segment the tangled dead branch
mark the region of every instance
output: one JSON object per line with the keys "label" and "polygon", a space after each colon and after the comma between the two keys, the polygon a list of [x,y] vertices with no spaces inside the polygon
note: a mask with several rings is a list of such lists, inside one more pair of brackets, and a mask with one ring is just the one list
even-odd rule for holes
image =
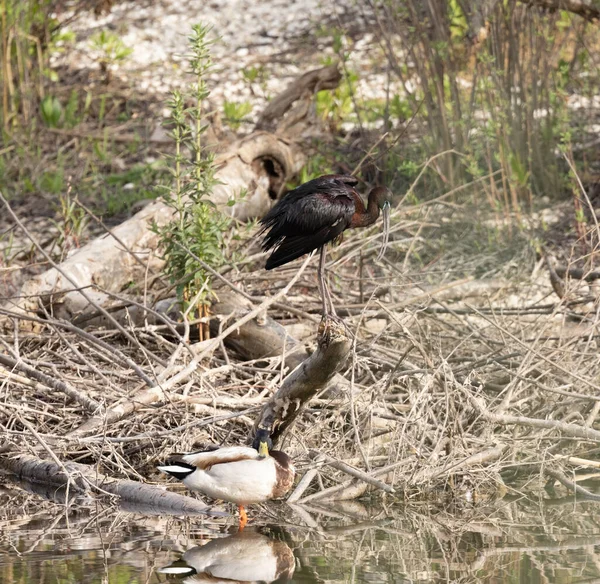
{"label": "tangled dead branch", "polygon": [[[90,287],[88,291],[110,299],[109,317],[97,310],[75,324],[58,319],[48,295],[38,315],[2,308],[6,320],[35,322],[37,329],[10,325],[1,336],[0,423],[5,441],[2,460],[14,460],[15,451],[38,458],[45,452],[65,467],[75,461],[97,466],[107,476],[136,481],[159,480],[154,466],[171,452],[197,449],[208,443],[244,444],[257,423],[271,427],[304,476],[292,498],[303,504],[360,497],[370,490],[388,498],[482,499],[503,493],[503,483],[549,476],[568,478],[560,484],[573,489],[580,470],[597,464],[599,398],[598,313],[593,301],[577,304],[567,288],[564,298],[557,298],[526,237],[516,234],[506,250],[491,246],[482,253],[480,236],[458,218],[452,226],[442,220],[447,210],[435,201],[395,210],[388,261],[374,262],[378,228],[350,234],[334,252],[327,268],[338,309],[350,331],[330,329],[329,339],[317,336],[319,306],[314,268],[310,263],[265,273],[260,253],[252,256],[248,242],[241,241],[247,259],[221,270],[216,290],[221,302],[215,306],[212,341],[195,343],[192,322],[175,322],[169,310],[169,291],[160,280],[145,279],[146,287],[139,295]],[[496,228],[484,223],[481,228],[492,241]],[[452,240],[454,232],[469,234]]]}

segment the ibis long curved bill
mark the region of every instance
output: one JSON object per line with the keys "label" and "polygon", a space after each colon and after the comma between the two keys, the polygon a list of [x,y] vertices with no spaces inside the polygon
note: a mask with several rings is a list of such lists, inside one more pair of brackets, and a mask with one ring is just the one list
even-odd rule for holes
{"label": "ibis long curved bill", "polygon": [[379,252],[376,259],[381,260],[385,253],[389,239],[391,206],[389,201],[385,201],[382,207],[383,225],[383,231],[382,244]]}

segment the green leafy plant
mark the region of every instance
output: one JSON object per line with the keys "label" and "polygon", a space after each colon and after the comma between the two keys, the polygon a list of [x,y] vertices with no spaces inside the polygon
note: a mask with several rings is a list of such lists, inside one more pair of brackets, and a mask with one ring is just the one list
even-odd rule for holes
{"label": "green leafy plant", "polygon": [[42,119],[46,125],[51,128],[57,128],[61,119],[63,111],[62,105],[56,96],[48,95],[40,102],[40,112]]}
{"label": "green leafy plant", "polygon": [[0,108],[0,121],[6,133],[19,126],[28,126],[37,115],[39,103],[44,97],[46,81],[49,77],[48,54],[47,48],[57,33],[60,27],[52,15],[55,10],[53,0],[3,0],[0,4],[0,69],[0,92],[2,96],[2,104]]}
{"label": "green leafy plant", "polygon": [[73,88],[64,107],[56,96],[52,95],[47,95],[40,103],[40,113],[42,120],[47,127],[52,128],[63,127],[72,128],[79,124],[83,119],[87,112],[91,103],[91,93],[87,91],[85,103],[82,113],[79,112],[79,92]]}
{"label": "green leafy plant", "polygon": [[238,130],[241,124],[252,110],[252,105],[248,102],[236,103],[238,102],[225,101],[223,106],[224,110],[225,120],[233,130]]}
{"label": "green leafy plant", "polygon": [[85,211],[78,204],[71,194],[71,185],[69,185],[66,193],[59,196],[59,221],[53,221],[59,232],[59,236],[56,243],[64,253],[70,249],[80,247],[83,233],[88,223],[89,219]]}
{"label": "green leafy plant", "polygon": [[316,104],[316,109],[317,113],[329,126],[332,132],[336,132],[340,127],[342,123],[351,119],[354,113],[354,106],[352,98],[355,92],[355,86],[359,76],[354,72],[348,72],[344,77],[339,87],[332,91],[328,90],[324,90],[317,93]]}
{"label": "green leafy plant", "polygon": [[111,78],[111,68],[118,63],[122,62],[132,53],[133,49],[126,46],[120,37],[116,34],[105,30],[103,30],[91,36],[90,41],[91,48],[95,50],[98,55],[97,59],[106,83],[109,83]]}
{"label": "green leafy plant", "polygon": [[6,267],[10,266],[14,245],[14,232],[12,229],[7,232],[0,234],[0,255],[0,267]]}
{"label": "green leafy plant", "polygon": [[242,77],[248,85],[250,90],[253,95],[255,94],[254,85],[258,84],[264,94],[267,92],[267,86],[268,74],[263,64],[259,66],[252,66],[242,70]]}
{"label": "green leafy plant", "polygon": [[[202,138],[205,128],[202,104],[209,94],[205,79],[212,65],[209,49],[211,43],[207,38],[209,27],[199,24],[194,25],[190,43],[191,49],[190,62],[195,81],[188,95],[195,101],[192,107],[185,107],[186,95],[177,90],[173,92],[168,104],[171,113],[168,123],[171,130],[170,135],[175,143],[175,154],[169,159],[173,176],[173,185],[170,190],[168,201],[175,211],[174,219],[164,227],[154,227],[158,234],[166,263],[166,272],[174,284],[185,311],[199,318],[207,317],[213,296],[210,273],[204,268],[203,263],[217,269],[225,262],[224,249],[224,236],[230,220],[218,211],[210,201],[210,195],[216,183],[214,156],[204,148]],[[208,337],[208,325],[204,322],[199,328],[201,340]]]}
{"label": "green leafy plant", "polygon": [[54,171],[50,170],[47,170],[42,173],[39,179],[39,186],[42,191],[56,195],[61,193],[64,188],[64,172],[62,168]]}

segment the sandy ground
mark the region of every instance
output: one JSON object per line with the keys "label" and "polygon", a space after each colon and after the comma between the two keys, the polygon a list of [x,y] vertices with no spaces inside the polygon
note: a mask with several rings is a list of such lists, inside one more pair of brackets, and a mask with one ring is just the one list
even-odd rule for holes
{"label": "sandy ground", "polygon": [[[114,75],[125,81],[134,81],[136,91],[163,94],[189,80],[186,54],[188,50],[187,38],[193,24],[200,22],[211,25],[214,44],[211,50],[215,66],[210,78],[211,97],[219,106],[224,101],[249,101],[255,115],[263,109],[267,101],[282,90],[297,75],[336,59],[333,47],[334,30],[344,30],[343,47],[348,54],[347,68],[359,73],[358,91],[364,97],[375,95],[385,96],[385,72],[378,45],[373,35],[367,32],[371,19],[364,6],[358,6],[350,0],[335,2],[327,0],[275,0],[270,2],[239,0],[160,0],[153,2],[126,2],[115,5],[108,15],[97,18],[91,13],[81,13],[67,28],[76,34],[75,48],[53,56],[52,64],[56,66],[67,64],[75,69],[98,68],[96,57],[90,46],[90,37],[99,30],[106,29],[116,32],[133,52],[125,61],[113,69]],[[261,70],[259,77],[253,84],[243,77],[243,71],[252,68]],[[58,16],[62,19],[70,15],[66,13]]]}

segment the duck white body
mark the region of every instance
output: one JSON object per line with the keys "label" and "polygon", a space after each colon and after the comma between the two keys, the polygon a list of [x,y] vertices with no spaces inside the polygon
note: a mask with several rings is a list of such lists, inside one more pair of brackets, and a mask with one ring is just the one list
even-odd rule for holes
{"label": "duck white body", "polygon": [[244,505],[258,503],[282,496],[290,490],[294,480],[295,470],[288,455],[280,451],[268,451],[267,444],[263,439],[260,443],[260,449],[245,447],[228,447],[207,451],[174,455],[167,465],[157,467],[161,471],[167,473],[182,481],[189,489],[199,491],[215,499],[220,499],[238,504],[240,511],[240,530],[244,527],[247,521]]}
{"label": "duck white body", "polygon": [[263,502],[271,498],[273,487],[277,480],[276,461],[272,456],[261,458],[255,449],[248,447],[228,447],[212,452],[207,452],[182,455],[182,461],[198,468],[186,477],[182,481],[188,488],[202,492],[214,499],[221,499],[234,503],[244,505]]}

